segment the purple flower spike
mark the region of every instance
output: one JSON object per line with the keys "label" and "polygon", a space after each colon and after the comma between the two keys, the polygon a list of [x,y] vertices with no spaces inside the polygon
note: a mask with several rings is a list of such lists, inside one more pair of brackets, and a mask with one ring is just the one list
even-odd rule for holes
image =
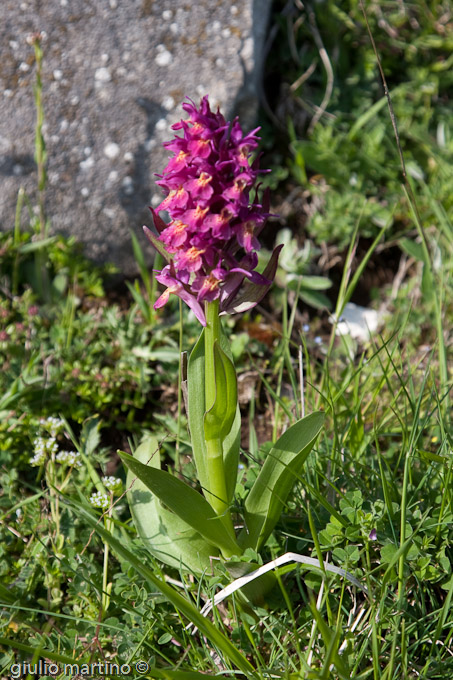
{"label": "purple flower spike", "polygon": [[[256,253],[260,247],[258,237],[269,214],[269,200],[267,191],[260,204],[256,185],[259,173],[268,172],[259,169],[258,159],[251,159],[258,146],[258,128],[244,136],[238,118],[229,124],[220,112],[212,112],[206,95],[201,101],[199,109],[190,99],[182,104],[189,117],[172,126],[174,130],[181,130],[183,135],[163,144],[173,154],[157,183],[165,191],[165,198],[152,214],[158,237],[145,227],[145,232],[153,245],[164,257],[168,263],[156,278],[167,288],[155,304],[155,308],[163,307],[171,293],[179,296],[194,312],[201,323],[206,326],[203,303],[219,299],[221,312],[228,313],[252,308],[267,292],[275,275],[280,247],[275,250],[263,275],[254,272],[258,259]],[[162,210],[168,211],[171,219],[167,226],[157,214]],[[241,300],[234,304],[239,292]],[[249,196],[253,189],[254,197]]]}

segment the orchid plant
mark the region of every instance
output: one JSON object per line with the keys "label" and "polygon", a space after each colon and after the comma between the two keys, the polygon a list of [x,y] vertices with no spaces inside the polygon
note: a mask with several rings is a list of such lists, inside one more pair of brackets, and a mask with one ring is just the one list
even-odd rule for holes
{"label": "orchid plant", "polygon": [[[198,108],[190,99],[182,105],[189,117],[172,126],[181,134],[164,145],[173,154],[157,183],[165,191],[165,198],[152,213],[156,234],[144,226],[147,237],[167,263],[156,278],[166,288],[155,304],[156,309],[162,307],[173,293],[190,307],[203,327],[199,338],[189,357],[184,387],[193,455],[202,494],[170,472],[162,470],[157,440],[150,438],[137,448],[133,456],[122,453],[122,460],[129,469],[128,494],[132,514],[138,533],[152,554],[169,565],[199,573],[209,567],[212,558],[223,559],[230,570],[237,575],[237,561],[247,548],[259,551],[276,526],[289,494],[323,425],[324,417],[321,412],[313,413],[295,423],[274,443],[244,504],[243,517],[236,523],[232,505],[238,472],[241,421],[237,396],[237,379],[227,339],[222,329],[221,315],[249,310],[259,302],[270,288],[276,271],[281,246],[276,247],[264,271],[257,273],[259,236],[269,215],[269,197],[267,192],[259,200],[259,165],[257,128],[245,136],[237,119],[229,124],[220,112],[213,113],[206,95]],[[158,214],[165,209],[171,221],[166,224]],[[247,572],[254,566],[243,565]]]}

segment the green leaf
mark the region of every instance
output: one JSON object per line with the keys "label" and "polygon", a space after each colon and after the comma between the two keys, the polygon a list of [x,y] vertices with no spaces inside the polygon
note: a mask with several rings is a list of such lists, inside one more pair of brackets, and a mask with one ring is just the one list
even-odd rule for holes
{"label": "green leaf", "polygon": [[[75,663],[74,657],[64,655],[45,649],[40,646],[32,646],[18,641],[14,639],[0,637],[0,645],[23,651],[32,656],[38,654],[37,658],[48,659],[64,664],[70,664]],[[80,666],[84,663],[89,663],[90,657],[86,656],[85,660],[79,658],[77,662]]]}
{"label": "green leaf", "polygon": [[254,667],[250,663],[230,640],[222,633],[209,620],[205,618],[193,604],[170,585],[156,576],[150,568],[126,546],[124,541],[120,541],[102,526],[97,517],[91,512],[91,508],[71,500],[66,502],[72,506],[79,516],[85,520],[95,531],[105,543],[107,543],[120,559],[124,560],[146,579],[148,583],[155,587],[185,616],[211,641],[229,660],[249,678],[257,678]]}
{"label": "green leaf", "polygon": [[215,401],[211,408],[205,413],[204,420],[204,432],[206,441],[219,438],[223,441],[230,431],[235,417],[237,406],[237,382],[235,369],[233,363],[226,355],[219,346],[216,341],[214,344],[214,351],[216,394]]}
{"label": "green leaf", "polygon": [[401,238],[399,241],[399,245],[402,250],[406,252],[409,256],[419,261],[424,262],[426,258],[424,253],[422,244],[414,241],[408,238]]}
{"label": "green leaf", "polygon": [[317,290],[324,290],[328,289],[332,286],[332,282],[328,278],[324,277],[316,276],[302,275],[300,282],[302,289]]}
{"label": "green leaf", "polygon": [[[146,485],[138,477],[133,484],[134,475],[130,469],[127,476],[128,499],[131,512],[137,532],[147,549],[158,559],[172,567],[188,569],[192,572],[200,573],[210,565],[210,557],[219,555],[217,548],[207,543],[203,537],[181,518],[163,506],[156,495],[152,494]],[[151,436],[138,447],[134,454],[134,458],[142,463],[154,468],[160,470],[160,458],[157,439]]]}
{"label": "green leaf", "polygon": [[[204,330],[198,340],[190,355],[187,370],[188,410],[188,417],[193,453],[197,471],[197,475],[203,491],[209,488],[209,483],[206,462],[207,455],[206,450],[204,426],[205,406],[205,379]],[[227,491],[227,503],[231,502],[236,484],[239,458],[241,420],[238,404],[236,405],[236,414],[231,428],[223,442],[224,468]],[[232,361],[231,351],[228,340],[222,330],[220,340],[220,347],[228,358]]]}
{"label": "green leaf", "polygon": [[340,656],[338,652],[339,644],[340,628],[334,633],[325,622],[318,610],[315,603],[311,601],[310,606],[314,619],[315,619],[326,647],[326,658],[324,661],[324,667],[328,669],[328,668],[332,662],[343,680],[347,680],[351,677],[346,658]]}
{"label": "green leaf", "polygon": [[259,550],[271,533],[279,519],[287,498],[296,480],[300,474],[301,468],[309,454],[324,423],[325,417],[322,412],[315,412],[298,421],[283,434],[270,450],[259,474],[245,502],[245,517],[246,527],[239,537],[239,541],[242,546]]}
{"label": "green leaf", "polygon": [[227,531],[222,522],[206,499],[188,485],[166,472],[143,464],[127,453],[119,452],[122,461],[145,485],[155,495],[171,510],[205,538],[208,542],[222,550],[236,554],[241,552],[236,542]]}

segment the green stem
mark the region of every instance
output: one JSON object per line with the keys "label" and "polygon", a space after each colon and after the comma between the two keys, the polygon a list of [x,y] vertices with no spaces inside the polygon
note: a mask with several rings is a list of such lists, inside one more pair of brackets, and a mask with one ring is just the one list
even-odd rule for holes
{"label": "green stem", "polygon": [[[216,513],[222,517],[225,525],[234,538],[235,534],[229,510],[223,459],[223,450],[221,438],[206,440],[208,480],[210,496],[209,500]],[[205,304],[205,311],[207,323],[204,334],[205,340],[205,403],[206,411],[210,410],[216,401],[216,385],[214,347],[216,342],[220,345],[220,333],[219,302],[216,300]]]}

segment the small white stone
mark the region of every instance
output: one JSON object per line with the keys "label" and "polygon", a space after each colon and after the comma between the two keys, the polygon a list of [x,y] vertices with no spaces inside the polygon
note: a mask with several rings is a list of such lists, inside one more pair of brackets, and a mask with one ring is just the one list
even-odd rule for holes
{"label": "small white stone", "polygon": [[86,198],[87,197],[89,196],[89,189],[87,187],[83,187],[80,192],[82,196]]}
{"label": "small white stone", "polygon": [[240,53],[241,56],[244,61],[247,61],[253,58],[253,50],[254,48],[253,43],[253,39],[250,37],[244,40],[243,46]]}
{"label": "small white stone", "polygon": [[27,4],[24,2],[23,1],[20,5],[20,9],[23,11],[26,11],[28,8]]}
{"label": "small white stone", "polygon": [[171,10],[164,10],[162,14],[162,18],[166,21],[168,21],[172,19],[173,15],[173,11]]}
{"label": "small white stone", "polygon": [[154,147],[155,149],[156,143],[157,143],[155,139],[147,139],[144,144],[144,148],[146,152],[150,152]]}
{"label": "small white stone", "polygon": [[80,101],[79,97],[76,95],[75,95],[71,97],[70,102],[71,105],[74,106],[78,105]]}
{"label": "small white stone", "polygon": [[133,154],[129,151],[125,153],[123,157],[124,161],[128,163],[133,161]]}
{"label": "small white stone", "polygon": [[27,72],[31,69],[30,68],[29,64],[25,62],[21,62],[19,66],[19,70],[22,72]]}
{"label": "small white stone", "polygon": [[167,96],[163,99],[162,104],[163,108],[167,110],[167,111],[171,111],[175,106],[175,101],[173,97],[171,96]]}
{"label": "small white stone", "polygon": [[69,126],[69,122],[65,119],[63,119],[60,123],[60,130],[61,132],[65,132],[68,128]]}
{"label": "small white stone", "polygon": [[123,66],[121,66],[117,68],[116,73],[119,76],[125,76],[127,73],[127,69]]}
{"label": "small white stone", "polygon": [[89,157],[85,160],[80,162],[79,166],[82,171],[86,171],[93,167],[95,163],[94,159],[93,157]]}
{"label": "small white stone", "polygon": [[108,176],[108,181],[112,183],[114,183],[118,178],[118,172],[114,170],[110,172]]}
{"label": "small white stone", "polygon": [[376,332],[383,316],[375,310],[362,307],[353,303],[347,303],[344,308],[342,315],[338,322],[336,330],[336,335],[351,335],[351,337],[362,341],[368,340],[372,334]]}
{"label": "small white stone", "polygon": [[161,131],[163,131],[167,129],[167,122],[165,118],[162,118],[158,120],[155,125],[156,130]]}
{"label": "small white stone", "polygon": [[60,140],[59,136],[55,134],[53,134],[52,136],[51,134],[50,141],[54,144],[58,144]]}
{"label": "small white stone", "polygon": [[126,195],[132,195],[134,192],[133,179],[129,176],[125,176],[122,182],[122,186],[123,190]]}
{"label": "small white stone", "polygon": [[14,40],[10,40],[9,43],[9,47],[10,45],[11,49],[16,50],[19,48],[19,44],[18,41]]}
{"label": "small white stone", "polygon": [[150,203],[151,202],[152,207],[157,207],[162,201],[162,196],[159,194],[156,193],[152,195],[151,199]]}
{"label": "small white stone", "polygon": [[111,9],[116,9],[118,5],[118,4],[117,0],[109,0],[109,4]]}
{"label": "small white stone", "polygon": [[112,219],[116,218],[115,217],[115,212],[113,209],[109,208],[104,208],[102,212],[109,218]]}
{"label": "small white stone", "polygon": [[4,96],[8,98],[11,98],[13,95],[13,91],[10,89],[5,89],[3,92]]}
{"label": "small white stone", "polygon": [[221,29],[221,22],[217,20],[212,23],[212,27],[211,27],[213,32],[219,32]]}
{"label": "small white stone", "polygon": [[60,4],[62,7],[66,7],[68,4],[68,0],[60,0]]}
{"label": "small white stone", "polygon": [[159,47],[164,47],[162,46],[158,46],[158,53],[156,57],[155,56],[155,61],[158,65],[163,67],[167,66],[171,64],[173,60],[173,56],[172,55],[169,51],[165,49],[159,50]]}
{"label": "small white stone", "polygon": [[170,30],[173,35],[177,35],[179,32],[179,27],[177,23],[176,22],[172,22],[174,23],[170,24]]}
{"label": "small white stone", "polygon": [[63,74],[62,70],[58,69],[54,69],[53,72],[53,76],[56,81],[58,81],[62,80],[63,76]]}
{"label": "small white stone", "polygon": [[105,67],[102,67],[95,70],[95,80],[99,81],[100,82],[110,82],[112,77],[111,76],[109,69]]}
{"label": "small white stone", "polygon": [[236,5],[232,5],[230,9],[231,14],[233,15],[237,15],[239,12],[239,10],[237,6]]}
{"label": "small white stone", "polygon": [[101,60],[102,64],[107,64],[107,63],[109,60],[109,55],[107,53],[103,53],[101,56]]}
{"label": "small white stone", "polygon": [[217,67],[223,67],[224,65],[224,60],[220,57],[216,59],[215,63]]}
{"label": "small white stone", "polygon": [[226,28],[221,31],[221,33],[222,37],[227,38],[229,38],[231,36],[231,32],[229,28]]}
{"label": "small white stone", "polygon": [[109,159],[113,159],[117,157],[120,153],[120,149],[119,145],[114,142],[109,142],[104,148],[104,153]]}
{"label": "small white stone", "polygon": [[92,148],[88,146],[83,149],[84,154],[86,157],[90,156],[92,152]]}

